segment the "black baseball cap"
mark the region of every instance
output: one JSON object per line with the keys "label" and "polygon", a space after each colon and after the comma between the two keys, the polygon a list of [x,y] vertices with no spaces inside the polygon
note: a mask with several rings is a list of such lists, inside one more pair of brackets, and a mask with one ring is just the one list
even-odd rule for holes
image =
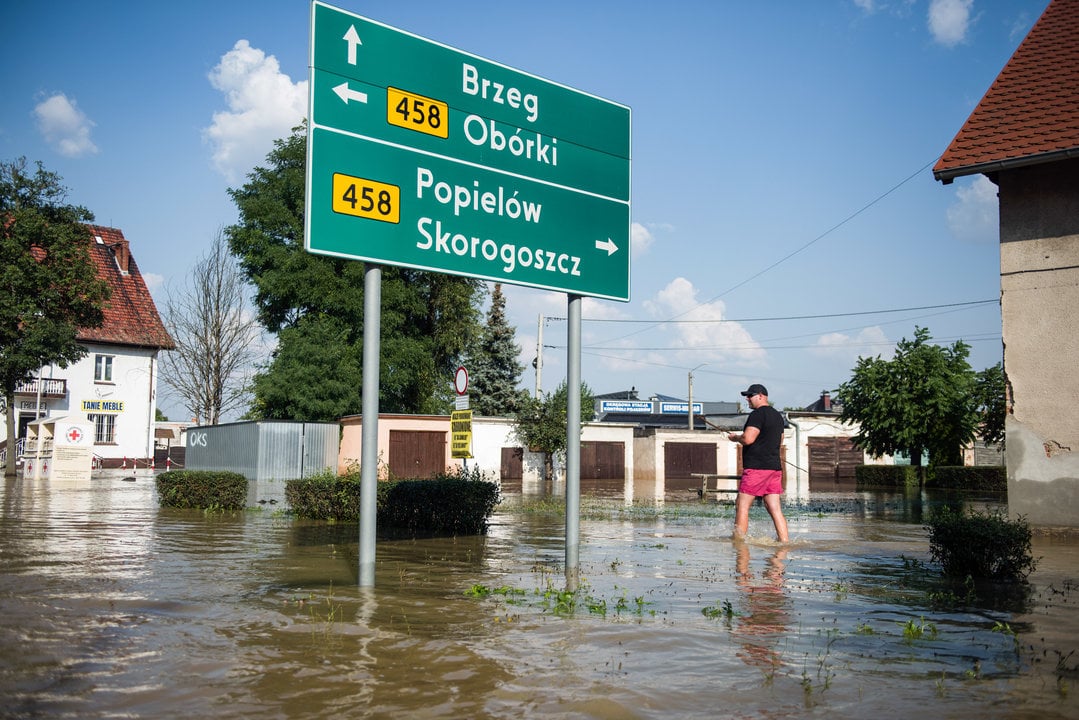
{"label": "black baseball cap", "polygon": [[756,383],[750,385],[746,391],[742,391],[740,394],[747,397],[759,394],[762,395],[767,396],[768,392],[765,386]]}

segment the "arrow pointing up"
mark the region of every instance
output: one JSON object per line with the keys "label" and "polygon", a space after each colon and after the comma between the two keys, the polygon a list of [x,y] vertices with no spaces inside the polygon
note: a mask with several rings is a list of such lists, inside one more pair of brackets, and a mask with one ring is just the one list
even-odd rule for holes
{"label": "arrow pointing up", "polygon": [[348,45],[348,64],[353,65],[357,65],[357,46],[363,44],[354,26],[355,25],[351,25],[345,34],[342,39],[346,41]]}
{"label": "arrow pointing up", "polygon": [[609,256],[616,252],[619,248],[609,237],[605,240],[597,240],[594,246],[598,249],[607,251],[607,255]]}
{"label": "arrow pointing up", "polygon": [[346,104],[351,100],[363,103],[367,103],[368,97],[365,92],[350,89],[347,82],[346,82],[332,88],[333,90]]}

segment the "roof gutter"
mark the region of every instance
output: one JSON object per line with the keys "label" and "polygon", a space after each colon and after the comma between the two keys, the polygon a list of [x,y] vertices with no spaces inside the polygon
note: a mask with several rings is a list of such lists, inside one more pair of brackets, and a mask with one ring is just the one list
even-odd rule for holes
{"label": "roof gutter", "polygon": [[946,185],[952,183],[955,178],[968,175],[983,174],[991,176],[1001,171],[1077,158],[1079,158],[1079,147],[1074,147],[1061,150],[1021,157],[976,164],[938,171],[933,170],[934,178]]}

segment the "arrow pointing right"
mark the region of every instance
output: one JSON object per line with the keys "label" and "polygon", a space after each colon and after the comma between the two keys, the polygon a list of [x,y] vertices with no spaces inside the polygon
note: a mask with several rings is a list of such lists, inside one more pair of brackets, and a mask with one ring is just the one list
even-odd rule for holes
{"label": "arrow pointing right", "polygon": [[367,103],[368,97],[365,92],[350,89],[347,82],[346,82],[332,88],[333,90],[346,104],[351,100],[363,103]]}
{"label": "arrow pointing right", "polygon": [[609,238],[605,240],[599,240],[595,241],[595,247],[598,249],[607,251],[607,255],[610,256],[620,248]]}

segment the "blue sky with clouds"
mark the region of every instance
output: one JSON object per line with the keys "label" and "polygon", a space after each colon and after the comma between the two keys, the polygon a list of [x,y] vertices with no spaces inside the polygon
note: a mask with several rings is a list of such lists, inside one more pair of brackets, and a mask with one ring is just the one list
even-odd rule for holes
{"label": "blue sky with clouds", "polygon": [[[632,109],[632,301],[584,300],[582,376],[596,393],[626,389],[683,396],[693,369],[695,400],[734,400],[749,382],[764,382],[778,406],[804,406],[847,379],[859,355],[889,354],[897,341],[924,325],[942,342],[965,339],[977,370],[1001,360],[996,187],[983,178],[964,178],[947,187],[933,180],[930,169],[1047,4],[1047,0],[842,0],[755,2],[515,2],[479,0],[454,3],[337,1],[331,5],[628,106]],[[0,106],[0,158],[39,160],[63,177],[71,202],[89,207],[101,224],[122,228],[155,295],[181,283],[221,227],[237,220],[228,193],[306,113],[310,3],[304,0],[159,3],[14,0],[0,8],[0,24],[9,29],[0,48],[4,101]],[[532,388],[538,319],[544,316],[543,388],[550,391],[565,376],[566,295],[507,285],[507,308],[528,366],[523,383]],[[182,416],[165,398],[165,412]]]}

